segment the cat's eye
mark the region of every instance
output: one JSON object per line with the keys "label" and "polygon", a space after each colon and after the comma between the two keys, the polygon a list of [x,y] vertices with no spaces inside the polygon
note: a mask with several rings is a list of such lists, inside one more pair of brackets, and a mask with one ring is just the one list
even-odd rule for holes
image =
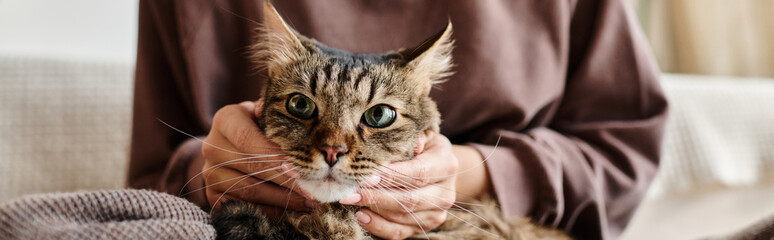
{"label": "cat's eye", "polygon": [[363,122],[370,127],[379,128],[387,127],[393,123],[396,117],[396,113],[394,109],[387,105],[381,104],[373,107],[369,109],[364,113],[363,118]]}
{"label": "cat's eye", "polygon": [[292,115],[298,118],[303,119],[309,119],[314,116],[316,110],[316,106],[314,102],[309,98],[302,94],[296,93],[289,98],[286,104],[287,111]]}

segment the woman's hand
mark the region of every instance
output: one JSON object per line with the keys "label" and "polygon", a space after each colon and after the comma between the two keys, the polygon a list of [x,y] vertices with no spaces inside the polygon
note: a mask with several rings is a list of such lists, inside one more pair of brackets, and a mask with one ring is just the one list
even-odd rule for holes
{"label": "woman's hand", "polygon": [[265,136],[257,126],[255,120],[262,112],[262,101],[257,102],[243,102],[239,104],[225,106],[214,115],[212,127],[202,147],[203,154],[205,161],[202,172],[205,183],[207,200],[214,207],[228,199],[237,199],[260,204],[266,214],[275,214],[286,208],[298,210],[305,210],[318,204],[301,196],[303,192],[295,186],[295,182],[290,176],[294,173],[284,170],[281,166],[285,159],[283,153],[277,145],[267,140]]}
{"label": "woman's hand", "polygon": [[356,193],[342,199],[340,203],[368,207],[362,209],[355,214],[365,230],[379,237],[387,239],[401,239],[413,236],[420,236],[442,224],[447,218],[447,210],[453,205],[457,196],[456,185],[456,180],[459,163],[452,145],[447,138],[440,134],[428,139],[423,151],[419,149],[420,154],[411,160],[389,164],[380,170],[381,181],[373,187],[363,188]]}

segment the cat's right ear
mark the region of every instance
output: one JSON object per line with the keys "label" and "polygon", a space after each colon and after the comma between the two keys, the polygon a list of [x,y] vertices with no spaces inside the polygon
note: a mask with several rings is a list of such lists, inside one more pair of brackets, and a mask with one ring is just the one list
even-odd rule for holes
{"label": "cat's right ear", "polygon": [[282,67],[300,58],[305,49],[300,40],[293,29],[289,27],[279,14],[272,4],[267,0],[263,6],[264,24],[261,37],[257,47],[256,57],[265,64],[270,76],[281,70]]}
{"label": "cat's right ear", "polygon": [[444,29],[423,42],[418,46],[400,51],[398,54],[402,56],[405,62],[405,66],[410,70],[408,80],[413,82],[412,85],[418,86],[418,89],[424,94],[428,94],[433,85],[440,82],[451,74],[450,69],[453,66],[451,53],[454,42],[451,37],[452,33],[452,24],[450,20]]}

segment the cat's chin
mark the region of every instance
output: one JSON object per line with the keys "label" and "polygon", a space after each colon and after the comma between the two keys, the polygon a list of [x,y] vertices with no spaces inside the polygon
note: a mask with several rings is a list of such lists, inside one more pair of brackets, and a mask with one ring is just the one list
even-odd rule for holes
{"label": "cat's chin", "polygon": [[311,180],[297,179],[296,181],[299,187],[304,190],[311,194],[312,197],[316,200],[323,203],[336,202],[344,197],[354,193],[358,189],[358,185],[354,184],[341,184],[340,182],[333,180]]}

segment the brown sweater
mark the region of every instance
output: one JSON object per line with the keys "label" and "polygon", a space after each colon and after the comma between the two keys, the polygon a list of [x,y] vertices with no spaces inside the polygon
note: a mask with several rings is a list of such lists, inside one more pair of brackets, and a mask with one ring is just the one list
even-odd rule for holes
{"label": "brown sweater", "polygon": [[[456,74],[431,94],[438,104],[443,117],[442,133],[455,143],[475,146],[485,156],[495,192],[507,216],[528,216],[540,223],[566,230],[574,236],[587,239],[616,238],[624,228],[656,172],[667,105],[658,83],[658,69],[633,16],[623,0],[578,0],[562,1],[528,0],[497,1],[443,0],[426,1],[287,0],[274,2],[280,13],[300,32],[333,47],[359,52],[380,52],[413,45],[441,29],[450,17],[454,25]],[[200,136],[207,135],[214,112],[225,105],[258,98],[265,74],[251,72],[253,64],[248,61],[246,50],[262,17],[261,0],[169,0],[165,1],[141,1],[133,129],[129,183],[131,187],[156,189],[177,194],[185,182],[201,170],[200,143],[160,123],[157,118],[183,131]],[[186,196],[197,204],[206,205],[202,191]],[[197,178],[183,191],[190,191],[202,186],[202,180]]]}

